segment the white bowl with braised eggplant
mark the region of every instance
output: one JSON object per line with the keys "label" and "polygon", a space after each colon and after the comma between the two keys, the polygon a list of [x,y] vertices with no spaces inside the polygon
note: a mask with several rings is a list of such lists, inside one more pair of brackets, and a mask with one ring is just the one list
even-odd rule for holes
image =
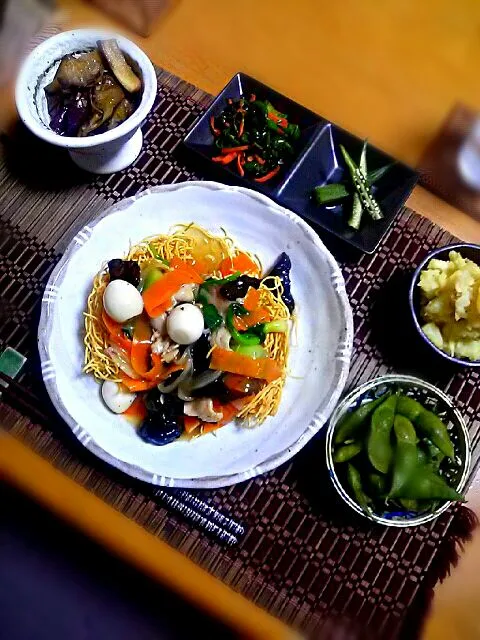
{"label": "white bowl with braised eggplant", "polygon": [[154,104],[157,87],[155,70],[150,60],[138,46],[126,38],[107,31],[92,29],[81,29],[61,33],[46,40],[33,50],[23,63],[17,80],[15,96],[18,112],[25,125],[37,136],[49,143],[68,149],[72,160],[83,169],[96,173],[109,173],[123,169],[132,163],[140,152],[143,140],[140,127]]}

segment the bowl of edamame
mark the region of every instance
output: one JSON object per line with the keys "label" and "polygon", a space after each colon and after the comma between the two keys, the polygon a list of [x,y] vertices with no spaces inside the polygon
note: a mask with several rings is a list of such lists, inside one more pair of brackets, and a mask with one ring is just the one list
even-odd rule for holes
{"label": "bowl of edamame", "polygon": [[433,385],[413,376],[399,375],[385,375],[364,384],[350,392],[335,409],[328,426],[326,441],[326,456],[330,477],[340,497],[356,512],[374,522],[388,526],[405,527],[423,524],[437,517],[446,510],[452,501],[464,501],[463,491],[467,482],[470,465],[470,447],[468,429],[461,415],[447,395]]}

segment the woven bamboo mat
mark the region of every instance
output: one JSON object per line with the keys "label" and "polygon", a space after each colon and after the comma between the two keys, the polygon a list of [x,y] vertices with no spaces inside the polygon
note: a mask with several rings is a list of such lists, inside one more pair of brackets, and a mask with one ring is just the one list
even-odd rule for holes
{"label": "woven bamboo mat", "polygon": [[[248,525],[247,535],[237,548],[225,549],[165,511],[153,499],[151,488],[116,472],[84,451],[61,421],[47,426],[35,424],[12,409],[0,404],[1,417],[7,428],[59,468],[145,528],[163,538],[232,587],[311,636],[325,638],[337,631],[340,622],[352,628],[353,637],[395,638],[408,628],[414,636],[432,588],[455,557],[455,543],[467,537],[468,521],[464,507],[453,507],[432,523],[410,530],[374,527],[347,514],[333,494],[325,471],[322,436],[316,438],[291,462],[266,475],[232,487],[204,493],[206,498]],[[36,356],[36,330],[42,291],[51,270],[75,233],[109,203],[129,196],[149,186],[197,178],[183,162],[176,146],[212,97],[169,74],[159,70],[159,99],[143,129],[145,137],[143,151],[134,165],[121,173],[93,179],[77,170],[62,151],[39,142],[20,129],[15,137],[4,141],[0,166],[0,351],[9,344],[30,358],[22,380],[48,403]],[[347,255],[329,237],[324,237],[342,264],[353,309],[356,332],[349,387],[376,376],[394,371],[414,373],[439,385],[452,397],[469,423],[473,446],[473,472],[479,464],[480,394],[477,372],[440,368],[421,349],[407,316],[405,291],[412,269],[430,248],[451,242],[453,237],[411,211],[405,209],[374,256]]]}

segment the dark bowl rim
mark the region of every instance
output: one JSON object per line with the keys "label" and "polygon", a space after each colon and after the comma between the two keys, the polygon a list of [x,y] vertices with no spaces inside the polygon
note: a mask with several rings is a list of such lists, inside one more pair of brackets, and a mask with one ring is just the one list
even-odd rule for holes
{"label": "dark bowl rim", "polygon": [[460,250],[466,248],[480,250],[480,244],[470,243],[455,243],[439,247],[429,252],[415,270],[413,274],[409,289],[409,305],[414,324],[416,329],[423,341],[439,355],[450,362],[454,364],[466,367],[480,367],[480,360],[471,361],[454,357],[449,355],[437,347],[423,332],[418,319],[413,300],[416,286],[419,279],[420,273],[428,262],[437,255],[446,251]]}

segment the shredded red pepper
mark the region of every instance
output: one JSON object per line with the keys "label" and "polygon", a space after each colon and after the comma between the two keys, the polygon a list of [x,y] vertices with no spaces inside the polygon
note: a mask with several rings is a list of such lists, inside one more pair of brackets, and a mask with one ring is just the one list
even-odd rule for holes
{"label": "shredded red pepper", "polygon": [[213,133],[217,136],[221,133],[219,129],[215,127],[215,119],[213,115],[210,118],[210,126]]}
{"label": "shredded red pepper", "polygon": [[242,154],[239,153],[237,156],[237,169],[240,176],[243,177],[245,172],[244,171],[242,164]]}
{"label": "shredded red pepper", "polygon": [[218,156],[212,158],[212,161],[217,162],[223,164],[228,164],[234,160],[235,160],[237,154],[235,153],[229,153],[229,154]]}
{"label": "shredded red pepper", "polygon": [[259,183],[263,183],[266,182],[272,178],[276,175],[277,175],[280,170],[280,165],[277,166],[277,167],[265,175],[259,178],[255,178],[254,180]]}
{"label": "shredded red pepper", "polygon": [[239,152],[245,151],[249,149],[249,145],[241,145],[243,146],[231,147],[226,147],[221,149],[222,154],[236,153]]}
{"label": "shredded red pepper", "polygon": [[[285,128],[288,126],[288,122],[286,118],[283,118],[278,116],[273,113],[269,112],[267,117],[274,122],[280,127]],[[284,132],[280,130],[281,134],[282,133]]]}

